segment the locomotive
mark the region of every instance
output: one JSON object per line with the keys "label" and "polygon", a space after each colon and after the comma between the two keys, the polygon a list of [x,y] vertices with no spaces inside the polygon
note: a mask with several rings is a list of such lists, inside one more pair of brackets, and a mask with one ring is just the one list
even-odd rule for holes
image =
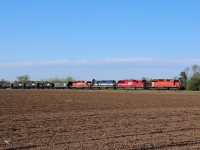
{"label": "locomotive", "polygon": [[117,88],[120,89],[136,89],[134,90],[139,89],[147,89],[147,81],[145,80],[133,80],[129,79],[131,80],[119,80],[117,84]]}
{"label": "locomotive", "polygon": [[72,81],[74,82],[69,82],[69,86],[67,86],[71,89],[91,89],[92,83],[91,85],[91,81]]}
{"label": "locomotive", "polygon": [[92,87],[90,88],[95,89],[116,89],[117,88],[117,84],[115,80],[100,80],[98,81],[94,79],[92,81]]}
{"label": "locomotive", "polygon": [[147,88],[149,89],[163,89],[172,90],[181,89],[183,88],[179,80],[169,79],[155,79],[150,81],[151,84],[152,85]]}

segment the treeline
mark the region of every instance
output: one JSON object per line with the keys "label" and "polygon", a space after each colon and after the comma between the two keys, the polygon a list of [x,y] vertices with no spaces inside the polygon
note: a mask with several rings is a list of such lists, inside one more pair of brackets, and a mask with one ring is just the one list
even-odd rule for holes
{"label": "treeline", "polygon": [[59,77],[45,79],[44,80],[40,80],[46,82],[47,81],[48,82],[52,82],[53,83],[66,81],[67,82],[76,80],[71,76],[69,76],[65,78],[57,78]]}
{"label": "treeline", "polygon": [[[59,77],[51,78],[44,79],[38,80],[41,82],[52,82],[50,83],[62,82],[66,81],[67,82],[76,80],[71,76],[69,76],[65,78],[57,78]],[[16,77],[16,81],[23,83],[26,83],[32,81],[34,80],[31,80],[30,76],[27,74],[23,75],[21,75]],[[6,81],[8,80],[1,79],[1,82]]]}
{"label": "treeline", "polygon": [[186,90],[199,91],[200,91],[200,66],[199,66],[195,64],[196,65],[194,65],[190,67],[185,68],[179,75],[180,75],[179,79],[183,86]]}

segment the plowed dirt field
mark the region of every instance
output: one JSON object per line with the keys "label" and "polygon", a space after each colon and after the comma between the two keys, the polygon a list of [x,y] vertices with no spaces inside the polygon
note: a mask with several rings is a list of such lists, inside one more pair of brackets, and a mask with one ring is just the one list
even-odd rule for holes
{"label": "plowed dirt field", "polygon": [[172,92],[162,91],[158,92],[146,91],[142,92],[106,91],[84,91],[62,90],[0,90],[0,149],[14,150],[29,149],[35,149],[39,150],[48,149],[88,149],[92,150],[99,149],[130,149],[134,150],[157,149],[178,149],[182,150],[195,149],[200,149],[200,93],[186,92]]}

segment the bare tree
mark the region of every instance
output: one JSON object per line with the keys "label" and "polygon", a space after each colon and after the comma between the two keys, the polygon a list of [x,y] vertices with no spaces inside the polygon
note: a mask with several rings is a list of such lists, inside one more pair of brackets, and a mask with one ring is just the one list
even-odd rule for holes
{"label": "bare tree", "polygon": [[187,67],[182,71],[185,72],[186,76],[189,77],[190,67]]}
{"label": "bare tree", "polygon": [[195,64],[192,66],[192,70],[194,76],[195,75],[200,71],[200,66],[199,66]]}

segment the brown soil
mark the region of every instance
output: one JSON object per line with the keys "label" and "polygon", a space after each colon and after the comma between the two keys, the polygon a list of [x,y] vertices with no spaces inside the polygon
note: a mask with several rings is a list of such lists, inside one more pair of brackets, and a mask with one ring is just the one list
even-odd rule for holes
{"label": "brown soil", "polygon": [[200,93],[178,92],[136,92],[102,91],[83,91],[61,90],[0,90],[0,149],[16,150],[23,149],[87,149],[95,150],[96,149],[131,149],[135,150],[158,149],[200,149]]}

